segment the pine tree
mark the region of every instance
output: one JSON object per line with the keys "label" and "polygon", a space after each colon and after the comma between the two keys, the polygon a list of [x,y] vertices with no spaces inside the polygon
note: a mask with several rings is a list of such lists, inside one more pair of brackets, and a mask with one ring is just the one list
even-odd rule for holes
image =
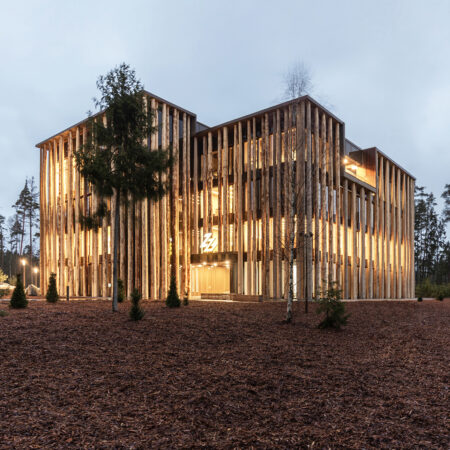
{"label": "pine tree", "polygon": [[166,301],[166,305],[171,308],[176,307],[180,307],[181,303],[177,292],[176,282],[176,278],[172,275],[171,279],[169,291]]}
{"label": "pine tree", "polygon": [[27,301],[26,297],[23,284],[21,278],[21,274],[17,274],[17,279],[16,286],[13,292],[10,302],[10,307],[15,309],[26,308],[28,304],[28,299]]}
{"label": "pine tree", "polygon": [[444,200],[443,219],[446,223],[450,223],[450,184],[446,184],[444,190],[444,191],[441,196]]}
{"label": "pine tree", "polygon": [[136,321],[140,320],[144,317],[144,313],[145,314],[140,305],[141,295],[137,289],[133,289],[132,293],[131,294],[131,302],[132,304],[130,309],[129,314],[130,319]]}
{"label": "pine tree", "polygon": [[151,136],[156,130],[153,124],[154,112],[148,107],[146,94],[141,83],[137,80],[135,72],[127,65],[123,63],[104,76],[100,76],[96,83],[101,95],[100,100],[95,100],[95,106],[104,111],[100,114],[88,118],[89,138],[75,153],[77,166],[81,173],[94,187],[100,198],[110,198],[114,196],[116,206],[114,220],[115,230],[113,238],[113,294],[112,311],[118,311],[118,276],[119,218],[119,205],[126,202],[129,196],[137,201],[146,198],[157,200],[166,193],[167,183],[161,175],[167,171],[172,162],[167,149],[150,149]]}
{"label": "pine tree", "polygon": [[122,279],[118,279],[118,303],[122,303],[124,301],[125,297],[125,291],[124,284]]}
{"label": "pine tree", "polygon": [[440,218],[436,210],[436,201],[433,193],[426,193],[424,187],[417,186],[415,192],[415,227],[414,231],[415,237],[415,262],[416,282],[420,283],[429,278],[436,282],[436,269],[441,257],[441,254],[445,246],[446,237],[444,220]]}
{"label": "pine tree", "polygon": [[59,300],[59,296],[57,291],[56,280],[56,275],[55,273],[51,273],[50,275],[47,293],[46,296],[46,300],[51,303],[55,303]]}

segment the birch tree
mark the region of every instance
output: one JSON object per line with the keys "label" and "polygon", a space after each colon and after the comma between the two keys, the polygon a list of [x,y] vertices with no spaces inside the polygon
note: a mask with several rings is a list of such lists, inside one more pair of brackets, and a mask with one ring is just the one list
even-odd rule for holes
{"label": "birch tree", "polygon": [[[297,230],[301,226],[299,222],[298,215],[304,204],[305,199],[304,182],[300,182],[295,165],[296,157],[293,155],[303,154],[305,144],[303,132],[295,134],[295,145],[294,147],[293,131],[293,127],[292,123],[285,124],[285,132],[283,138],[284,148],[288,157],[284,164],[284,193],[287,197],[288,211],[284,212],[286,226],[288,231],[284,236],[278,246],[281,250],[283,259],[287,260],[287,299],[286,322],[291,323],[293,316],[292,308],[294,297],[294,257],[296,240],[303,236],[302,243],[308,245],[311,238],[303,229]],[[284,95],[287,100],[293,100],[306,94],[312,89],[312,82],[310,73],[305,63],[299,61],[291,66],[284,75]],[[297,252],[303,251],[303,246],[297,241]],[[308,298],[305,298],[305,312],[308,312]],[[297,254],[297,262],[299,259],[299,254]],[[305,181],[305,176],[301,178]],[[301,286],[297,286],[297,291],[300,287]]]}
{"label": "birch tree", "polygon": [[313,87],[310,71],[307,65],[302,61],[297,61],[288,68],[283,77],[284,81],[284,96],[286,100],[294,99],[310,93]]}

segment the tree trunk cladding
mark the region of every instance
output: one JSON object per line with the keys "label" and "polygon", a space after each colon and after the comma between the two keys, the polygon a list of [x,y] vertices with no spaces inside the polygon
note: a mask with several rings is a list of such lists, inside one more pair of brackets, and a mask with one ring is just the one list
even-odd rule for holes
{"label": "tree trunk cladding", "polygon": [[[118,253],[118,273],[129,296],[134,287],[139,288],[144,298],[159,299],[166,296],[171,276],[175,277],[179,293],[191,297],[253,299],[287,298],[311,300],[335,281],[346,298],[410,298],[414,293],[414,178],[377,148],[361,149],[346,139],[344,123],[307,95],[214,127],[208,127],[198,122],[195,114],[146,92],[148,107],[152,109],[156,132],[147,139],[148,149],[169,148],[174,162],[170,172],[160,175],[171,179],[169,191],[160,201],[125,199],[118,204],[116,199],[98,198],[76,168],[72,154],[91,137],[84,121],[38,144],[40,150],[41,286],[45,294],[49,274],[55,271],[59,292],[66,292],[67,285],[72,296],[109,297],[112,291],[113,251]],[[107,204],[107,214],[97,229],[88,229],[81,218],[94,212],[101,201]],[[112,245],[114,232],[120,236],[118,249]]]}

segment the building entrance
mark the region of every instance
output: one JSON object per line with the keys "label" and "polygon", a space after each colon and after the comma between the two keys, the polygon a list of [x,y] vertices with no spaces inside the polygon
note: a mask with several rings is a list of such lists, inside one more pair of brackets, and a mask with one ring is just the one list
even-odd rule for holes
{"label": "building entrance", "polygon": [[230,267],[226,265],[209,265],[203,264],[192,268],[191,287],[194,295],[209,294],[230,294]]}

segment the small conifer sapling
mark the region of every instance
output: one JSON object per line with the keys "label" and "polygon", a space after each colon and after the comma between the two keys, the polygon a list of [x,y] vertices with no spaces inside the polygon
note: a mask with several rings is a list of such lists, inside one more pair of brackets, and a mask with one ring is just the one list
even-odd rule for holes
{"label": "small conifer sapling", "polygon": [[144,316],[144,312],[141,307],[140,305],[141,295],[137,289],[133,289],[132,293],[131,294],[131,303],[132,303],[129,314],[131,320],[137,321],[142,319]]}
{"label": "small conifer sapling", "polygon": [[169,292],[166,301],[166,306],[172,308],[176,307],[180,307],[181,303],[177,292],[176,281],[175,277],[173,276],[172,275],[171,279]]}
{"label": "small conifer sapling", "polygon": [[16,286],[13,292],[10,302],[10,307],[15,309],[26,308],[28,304],[28,299],[27,301],[26,297],[23,284],[21,279],[21,275],[17,273],[17,279]]}
{"label": "small conifer sapling", "polygon": [[59,297],[56,284],[56,277],[55,273],[51,273],[50,275],[47,293],[46,296],[46,301],[52,303],[56,303],[59,299]]}
{"label": "small conifer sapling", "polygon": [[323,329],[326,328],[332,328],[339,329],[346,324],[349,314],[345,314],[345,306],[341,299],[342,291],[336,287],[336,282],[332,282],[329,287],[318,301],[319,305],[316,312],[319,313],[325,313],[325,318],[319,323],[318,327]]}

